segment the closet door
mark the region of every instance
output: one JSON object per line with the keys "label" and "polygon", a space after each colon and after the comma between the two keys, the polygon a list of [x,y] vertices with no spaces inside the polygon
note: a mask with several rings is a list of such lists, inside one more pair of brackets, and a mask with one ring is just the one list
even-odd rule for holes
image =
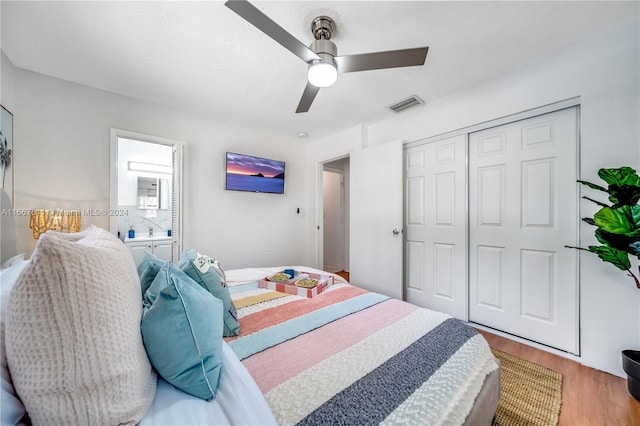
{"label": "closet door", "polygon": [[462,320],[467,320],[466,194],[466,134],[409,148],[405,152],[405,214],[406,240],[405,250],[407,262],[406,269],[406,300],[414,304],[447,313]]}
{"label": "closet door", "polygon": [[579,353],[578,327],[577,250],[565,249],[564,245],[576,245],[578,232],[577,145],[577,106],[470,134],[469,147],[469,261],[470,321],[478,323],[573,353]]}

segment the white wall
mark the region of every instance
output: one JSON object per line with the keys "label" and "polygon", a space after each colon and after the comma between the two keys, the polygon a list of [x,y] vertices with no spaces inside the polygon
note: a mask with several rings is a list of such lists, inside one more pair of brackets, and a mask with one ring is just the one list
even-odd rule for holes
{"label": "white wall", "polygon": [[[597,170],[603,167],[616,167],[628,165],[640,170],[640,42],[640,22],[636,20],[612,30],[602,33],[551,58],[542,59],[526,68],[511,72],[504,77],[468,91],[457,94],[368,127],[369,144],[377,144],[400,138],[406,141],[412,141],[444,133],[577,96],[581,99],[581,124],[580,179],[598,181]],[[640,349],[640,292],[625,274],[588,253],[580,253],[581,340],[583,364],[623,376],[619,350],[632,348]],[[595,243],[592,227],[582,223],[580,237],[583,246]],[[581,217],[591,215],[596,209],[591,203],[584,201],[581,205]]]}
{"label": "white wall", "polygon": [[[5,54],[0,49],[0,104],[12,113],[15,105],[15,71]],[[15,217],[10,214],[2,214],[0,217],[0,262],[3,262],[17,253],[17,244],[15,232]],[[0,209],[6,213],[11,207],[11,200],[9,194],[2,189],[0,195]]]}
{"label": "white wall", "polygon": [[[304,148],[297,143],[276,138],[248,124],[243,128],[233,127],[207,118],[147,103],[23,70],[3,62],[2,66],[15,74],[15,99],[13,107],[15,132],[15,208],[46,208],[109,209],[109,128],[116,128],[185,142],[184,245],[220,259],[224,268],[254,266],[303,264],[305,259],[305,238],[308,219],[302,219],[295,213],[298,207],[305,208],[307,201],[303,163]],[[224,190],[224,153],[228,150],[286,161],[285,195],[243,193]],[[28,217],[20,217],[16,222],[18,250],[30,252],[36,244],[28,227]],[[109,229],[109,218],[104,216],[86,217],[82,217],[83,227],[91,223]]]}

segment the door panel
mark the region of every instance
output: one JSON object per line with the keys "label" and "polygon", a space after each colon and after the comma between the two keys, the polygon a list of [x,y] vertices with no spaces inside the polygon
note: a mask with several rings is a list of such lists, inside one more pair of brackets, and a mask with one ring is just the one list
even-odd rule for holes
{"label": "door panel", "polygon": [[409,148],[405,152],[405,183],[406,199],[405,203],[406,243],[405,247],[408,261],[406,267],[407,284],[406,295],[408,302],[444,312],[463,320],[467,319],[466,185],[466,137],[462,135],[435,142]]}
{"label": "door panel", "polygon": [[403,240],[402,234],[403,182],[402,166],[403,162],[402,141],[394,141],[351,153],[350,158],[350,281],[355,285],[400,299],[403,297]]}
{"label": "door panel", "polygon": [[469,270],[470,320],[491,327],[574,353],[578,353],[578,322],[577,255],[575,251],[566,249],[564,245],[575,245],[577,238],[577,108],[571,108],[470,134],[469,147]]}

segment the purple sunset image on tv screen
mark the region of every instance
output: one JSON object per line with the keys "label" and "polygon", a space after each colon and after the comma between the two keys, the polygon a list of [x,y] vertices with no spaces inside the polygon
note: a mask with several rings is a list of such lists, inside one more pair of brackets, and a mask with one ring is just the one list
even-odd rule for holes
{"label": "purple sunset image on tv screen", "polygon": [[235,153],[226,152],[226,189],[231,190],[269,193],[284,194],[285,162],[258,157]]}

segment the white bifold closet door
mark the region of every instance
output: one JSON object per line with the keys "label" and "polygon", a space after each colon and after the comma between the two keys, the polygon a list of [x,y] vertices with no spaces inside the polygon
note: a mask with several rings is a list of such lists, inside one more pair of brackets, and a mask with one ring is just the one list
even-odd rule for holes
{"label": "white bifold closet door", "polygon": [[417,305],[441,311],[460,319],[467,320],[467,258],[466,235],[466,134],[408,148],[405,152],[405,221],[406,231],[405,254],[407,260],[406,271],[406,300]]}
{"label": "white bifold closet door", "polygon": [[574,107],[473,133],[469,137],[469,320],[569,352],[579,354],[578,327],[577,251],[563,247],[576,244],[578,221],[577,157],[577,108]]}

